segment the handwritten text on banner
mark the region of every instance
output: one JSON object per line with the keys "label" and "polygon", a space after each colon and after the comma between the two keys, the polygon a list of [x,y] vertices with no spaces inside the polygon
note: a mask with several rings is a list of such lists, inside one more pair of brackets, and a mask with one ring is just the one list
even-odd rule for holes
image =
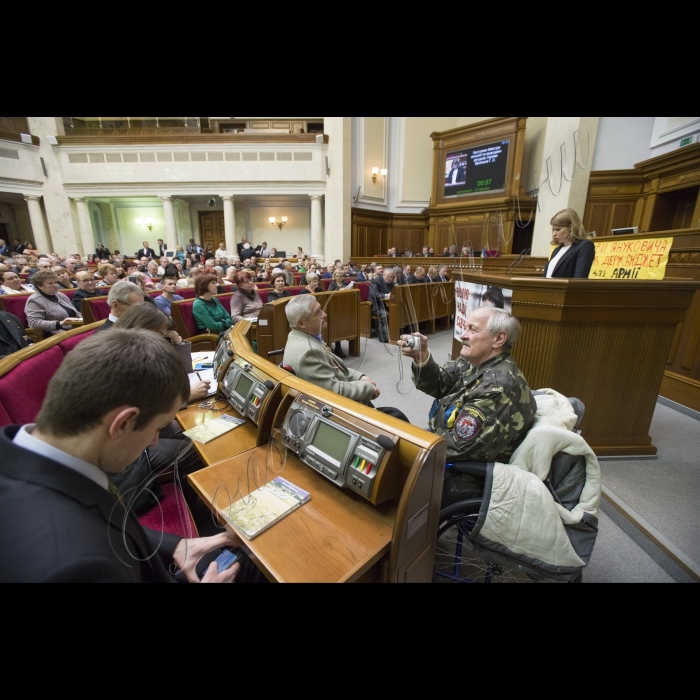
{"label": "handwritten text on banner", "polygon": [[596,250],[596,257],[588,279],[605,279],[664,280],[670,252],[673,244],[673,238],[660,238],[658,239],[647,239],[595,242]]}

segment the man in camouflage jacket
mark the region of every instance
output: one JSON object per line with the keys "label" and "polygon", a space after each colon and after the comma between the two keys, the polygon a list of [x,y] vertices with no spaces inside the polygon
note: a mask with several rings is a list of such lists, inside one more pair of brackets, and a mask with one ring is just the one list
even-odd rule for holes
{"label": "man in camouflage jacket", "polygon": [[437,399],[430,416],[430,430],[448,441],[448,462],[496,462],[507,463],[530,429],[535,419],[537,406],[524,375],[518,368],[510,352],[519,335],[519,322],[508,313],[498,309],[480,308],[467,318],[467,329],[462,336],[463,350],[459,359],[440,368],[433,360],[425,337],[416,334],[421,340],[421,348],[417,352],[406,348],[405,339],[400,342],[404,355],[414,359],[413,378],[417,389]]}

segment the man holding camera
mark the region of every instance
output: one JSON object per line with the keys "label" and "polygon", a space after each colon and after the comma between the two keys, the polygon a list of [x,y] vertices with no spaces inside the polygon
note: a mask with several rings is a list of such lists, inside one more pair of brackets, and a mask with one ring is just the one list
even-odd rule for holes
{"label": "man holding camera", "polygon": [[403,337],[400,342],[404,355],[413,359],[413,377],[416,388],[437,399],[430,414],[430,431],[448,440],[447,462],[494,462],[507,463],[534,423],[537,407],[527,382],[512,356],[511,351],[519,336],[520,324],[510,313],[496,308],[479,308],[467,318],[467,329],[461,337],[463,346],[460,358],[441,367],[435,362],[428,348],[427,338],[418,334]]}

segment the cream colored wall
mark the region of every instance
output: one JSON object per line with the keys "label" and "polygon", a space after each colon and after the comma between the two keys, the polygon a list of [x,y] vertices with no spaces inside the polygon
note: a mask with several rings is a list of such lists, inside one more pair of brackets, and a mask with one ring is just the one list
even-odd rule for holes
{"label": "cream colored wall", "polygon": [[[302,247],[305,252],[310,252],[310,206],[306,208],[251,206],[248,211],[252,244],[256,245],[266,242],[272,247],[285,252],[291,257],[296,253],[297,247]],[[279,220],[284,216],[289,216],[289,221],[282,231],[270,224],[269,218],[274,216]]]}
{"label": "cream colored wall", "polygon": [[380,175],[375,184],[372,179],[373,175],[372,170],[375,167],[382,169],[388,166],[387,160],[388,156],[388,134],[387,125],[388,121],[386,117],[363,117],[364,140],[363,165],[363,197],[377,200],[381,203],[385,203],[386,195],[386,180]]}
{"label": "cream colored wall", "polygon": [[[117,202],[115,206],[120,237],[120,250],[123,254],[132,255],[141,248],[144,241],[148,241],[151,248],[155,248],[157,239],[166,240],[166,233],[163,208],[156,205],[147,205],[141,206],[130,204],[125,205]],[[154,222],[154,227],[151,233],[145,225],[139,226],[135,223],[135,218],[147,219],[151,218]]]}

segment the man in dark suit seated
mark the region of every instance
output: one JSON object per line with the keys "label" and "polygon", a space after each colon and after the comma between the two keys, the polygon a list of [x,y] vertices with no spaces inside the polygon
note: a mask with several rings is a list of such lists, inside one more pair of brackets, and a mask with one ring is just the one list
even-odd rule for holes
{"label": "man in dark suit seated", "polygon": [[372,314],[378,318],[378,335],[381,342],[385,343],[389,343],[388,318],[388,312],[383,300],[389,299],[396,284],[396,274],[392,268],[386,268],[380,277],[379,274],[373,281],[370,287],[370,300],[372,303]]}
{"label": "man in dark suit seated", "polygon": [[425,283],[429,281],[428,280],[425,269],[423,267],[419,267],[415,269],[415,273],[407,276],[407,282],[409,285]]}
{"label": "man in dark suit seated", "polygon": [[29,343],[25,330],[16,316],[5,312],[0,312],[0,359],[19,351],[24,348],[28,347]]}
{"label": "man in dark suit seated", "polygon": [[136,257],[139,258],[156,258],[156,251],[150,248],[149,242],[143,242],[143,248],[137,252]]}
{"label": "man in dark suit seated", "polygon": [[111,289],[108,298],[108,302],[110,309],[110,314],[108,319],[96,332],[104,331],[112,328],[126,310],[132,306],[145,301],[145,295],[142,289],[137,285],[127,281],[116,283]]}
{"label": "man in dark suit seated", "polygon": [[[191,388],[180,356],[158,334],[140,330],[124,331],[114,329],[107,335],[97,335],[85,340],[67,356],[51,382],[36,425],[4,427],[0,432],[0,448],[3,454],[0,478],[0,581],[22,583],[55,582],[86,583],[174,583],[171,566],[181,570],[189,582],[199,582],[195,568],[202,557],[222,547],[240,545],[235,537],[226,533],[204,540],[182,540],[175,536],[144,530],[130,507],[130,496],[120,494],[109,478],[120,473],[158,439],[159,431],[171,424]],[[221,573],[213,563],[203,581],[210,583],[230,583],[235,579],[240,567]]]}

